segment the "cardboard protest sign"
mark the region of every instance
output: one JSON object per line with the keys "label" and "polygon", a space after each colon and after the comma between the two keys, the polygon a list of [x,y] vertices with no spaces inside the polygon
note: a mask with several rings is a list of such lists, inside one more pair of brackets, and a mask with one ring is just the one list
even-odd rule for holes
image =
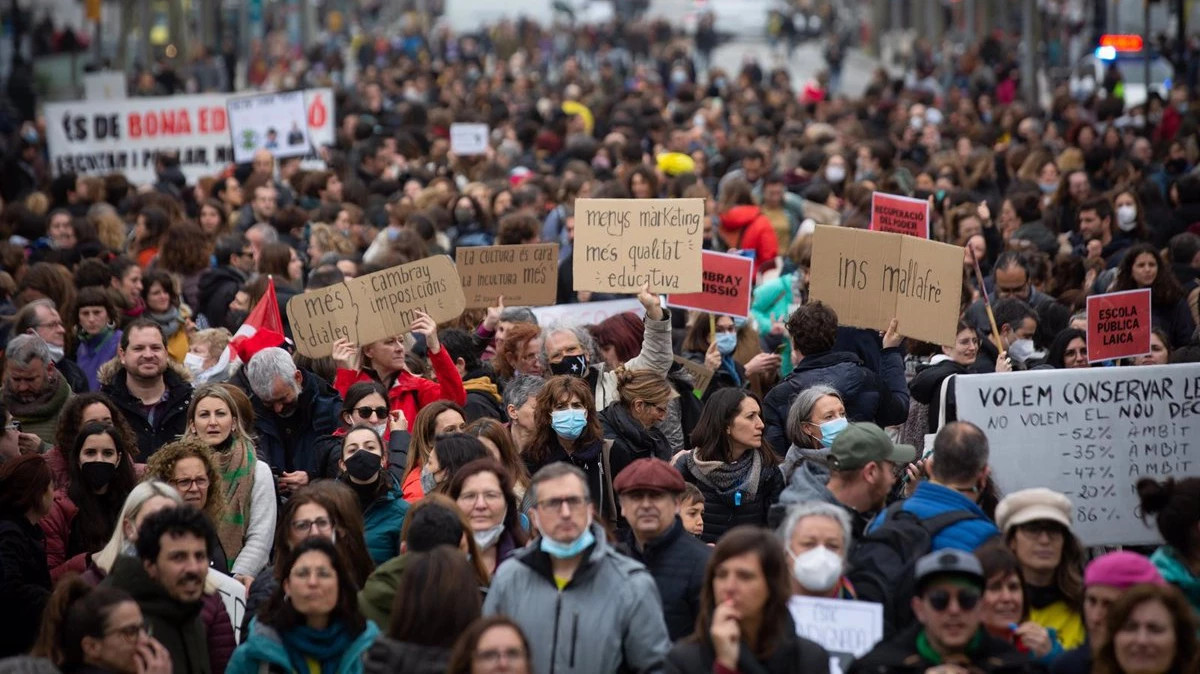
{"label": "cardboard protest sign", "polygon": [[558,262],[558,243],[543,244],[483,246],[461,246],[456,249],[456,265],[466,299],[466,308],[483,308],[495,306],[498,297],[503,296],[506,306],[538,306],[555,304],[557,296]]}
{"label": "cardboard protest sign", "polygon": [[746,318],[749,314],[754,274],[754,259],[746,256],[708,251],[702,251],[703,289],[700,293],[675,294],[667,296],[667,304],[673,307]]}
{"label": "cardboard protest sign", "polygon": [[713,371],[702,365],[680,356],[675,356],[673,361],[681,366],[689,373],[693,376],[694,382],[693,390],[699,395],[702,395],[707,389],[715,373]]}
{"label": "cardboard protest sign", "polygon": [[482,155],[486,153],[488,147],[489,129],[487,124],[465,123],[452,123],[450,127],[450,151],[454,154],[460,156]]}
{"label": "cardboard protest sign", "polygon": [[1155,478],[1200,476],[1200,464],[1193,441],[1200,433],[1200,364],[1189,363],[1158,366],[1041,370],[985,375],[959,375],[954,379],[958,418],[978,425],[989,439],[991,472],[1002,494],[1033,487],[1046,487],[1067,495],[1074,505],[1072,530],[1086,546],[1158,544],[1157,529],[1141,520],[1135,484],[1142,476]]}
{"label": "cardboard protest sign", "polygon": [[295,296],[288,302],[287,311],[294,340],[300,353],[315,358],[331,355],[333,342],[345,338],[360,346],[408,331],[417,310],[424,311],[437,323],[454,319],[464,312],[465,299],[457,271],[448,256],[438,255],[345,281],[339,284]]}
{"label": "cardboard protest sign", "polygon": [[644,318],[645,310],[640,301],[635,298],[535,307],[532,310],[540,325],[549,325],[563,327],[594,325],[614,315],[629,312]]}
{"label": "cardboard protest sign", "polygon": [[853,660],[867,654],[883,637],[883,608],[880,603],[810,597],[795,595],[790,598],[788,605],[796,630],[797,635],[818,643],[830,654],[830,673],[847,671]]}
{"label": "cardboard protest sign", "polygon": [[1088,296],[1087,301],[1087,349],[1089,362],[1094,362],[1145,355],[1150,353],[1151,325],[1151,288]]}
{"label": "cardboard protest sign", "polygon": [[893,317],[899,318],[899,334],[935,344],[946,345],[953,344],[958,317],[963,274],[963,248],[898,234],[819,225],[814,232],[811,268],[810,298],[827,303],[838,313],[839,324],[885,331]]}
{"label": "cardboard protest sign", "polygon": [[628,293],[638,292],[645,283],[653,293],[701,292],[702,288],[701,256],[704,219],[704,201],[695,199],[577,199],[574,219],[573,274],[574,290]]}
{"label": "cardboard protest sign", "polygon": [[870,230],[902,234],[929,239],[929,201],[877,192],[873,192],[872,197]]}

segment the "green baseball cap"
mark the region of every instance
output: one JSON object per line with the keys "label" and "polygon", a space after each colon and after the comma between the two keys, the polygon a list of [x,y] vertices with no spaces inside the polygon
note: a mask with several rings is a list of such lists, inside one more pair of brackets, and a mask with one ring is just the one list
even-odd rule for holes
{"label": "green baseball cap", "polygon": [[917,457],[917,449],[910,445],[894,444],[885,431],[873,422],[850,423],[837,437],[831,447],[828,462],[831,468],[838,471],[853,470],[860,468],[871,462],[889,461],[902,465],[915,461]]}

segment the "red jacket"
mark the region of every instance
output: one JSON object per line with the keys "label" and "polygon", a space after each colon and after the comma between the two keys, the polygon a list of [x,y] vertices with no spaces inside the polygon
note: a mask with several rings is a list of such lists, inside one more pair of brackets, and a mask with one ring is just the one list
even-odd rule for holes
{"label": "red jacket", "polygon": [[83,552],[67,560],[66,553],[73,521],[78,512],[78,508],[69,497],[65,489],[58,489],[55,493],[53,504],[48,514],[39,522],[45,536],[45,544],[47,564],[50,570],[52,582],[57,583],[62,576],[68,573],[83,573],[87,568],[87,555]]}
{"label": "red jacket", "polygon": [[755,250],[755,275],[773,268],[779,251],[778,240],[770,221],[756,205],[744,205],[730,208],[720,215],[721,226],[718,231],[728,249]]}
{"label": "red jacket", "polygon": [[[443,399],[452,401],[461,406],[466,403],[466,393],[458,370],[445,348],[441,348],[437,353],[431,353],[429,358],[437,378],[436,382],[401,371],[398,375],[394,384],[388,392],[390,410],[401,410],[410,426],[421,408],[437,400]],[[355,383],[374,380],[370,375],[360,370],[356,371],[338,369],[333,386],[344,398],[349,388]]]}

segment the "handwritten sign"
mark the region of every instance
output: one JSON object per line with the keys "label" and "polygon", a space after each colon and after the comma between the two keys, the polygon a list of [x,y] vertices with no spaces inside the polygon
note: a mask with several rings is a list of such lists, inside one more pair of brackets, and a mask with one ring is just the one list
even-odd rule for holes
{"label": "handwritten sign", "polygon": [[837,227],[817,226],[814,234],[811,270],[810,297],[827,303],[837,312],[840,324],[884,331],[893,317],[899,318],[899,332],[905,336],[940,345],[953,344],[959,312],[963,272],[963,248],[898,234]]}
{"label": "handwritten sign", "polygon": [[359,346],[408,332],[418,310],[426,313],[437,323],[454,319],[464,312],[465,299],[457,270],[448,256],[438,255],[352,279],[324,288],[295,296],[288,302],[287,312],[298,352],[309,357],[320,358],[331,354],[333,342],[344,337]]}
{"label": "handwritten sign", "polygon": [[636,298],[536,307],[532,309],[539,325],[546,326],[571,327],[597,324],[607,318],[622,313],[631,312],[643,318],[646,310]]}
{"label": "handwritten sign", "polygon": [[868,653],[883,637],[883,607],[879,603],[798,596],[789,598],[788,606],[796,627],[797,635],[818,643],[830,654],[830,674],[847,671],[852,661]]}
{"label": "handwritten sign", "polygon": [[1151,325],[1151,288],[1088,296],[1087,301],[1087,349],[1089,362],[1094,362],[1145,355],[1150,352]]}
{"label": "handwritten sign", "polygon": [[450,138],[451,152],[456,155],[461,156],[481,155],[486,153],[488,147],[489,129],[487,124],[465,123],[452,123],[450,127]]}
{"label": "handwritten sign", "polygon": [[702,292],[702,270],[701,259],[704,218],[704,201],[698,199],[580,199],[576,201],[574,254],[573,259],[574,290],[634,293],[648,282],[652,293]]}
{"label": "handwritten sign", "polygon": [[746,318],[749,314],[754,273],[754,259],[745,256],[711,251],[702,251],[703,292],[669,295],[666,304],[673,307]]}
{"label": "handwritten sign", "polygon": [[991,472],[1003,494],[1031,487],[1047,487],[1068,495],[1074,506],[1072,529],[1085,545],[1158,544],[1158,532],[1138,519],[1137,479],[1148,476],[1157,479],[1200,475],[1200,466],[1192,440],[1200,435],[1200,363],[1120,368],[1048,370],[956,377],[957,418],[975,423],[989,438]]}
{"label": "handwritten sign", "polygon": [[209,568],[206,574],[206,584],[214,588],[221,599],[231,622],[236,643],[241,643],[247,635],[242,634],[241,627],[246,611],[247,588],[231,576]]}
{"label": "handwritten sign", "polygon": [[456,265],[466,299],[466,308],[484,308],[494,306],[501,295],[508,306],[535,306],[556,304],[558,271],[558,243],[544,244],[460,247],[456,248]]}
{"label": "handwritten sign", "polygon": [[715,373],[713,371],[702,365],[680,356],[675,356],[673,361],[685,369],[693,377],[694,381],[693,389],[698,395],[702,395],[707,389]]}
{"label": "handwritten sign", "polygon": [[874,231],[897,233],[929,239],[929,201],[878,192],[874,192],[872,196],[870,229]]}

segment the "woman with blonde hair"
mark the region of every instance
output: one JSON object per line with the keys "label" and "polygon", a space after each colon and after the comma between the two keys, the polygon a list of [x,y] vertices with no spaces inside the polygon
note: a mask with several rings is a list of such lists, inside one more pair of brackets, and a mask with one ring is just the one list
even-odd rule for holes
{"label": "woman with blonde hair", "polygon": [[202,441],[210,450],[219,478],[214,497],[225,504],[223,517],[212,520],[229,563],[228,571],[242,582],[249,582],[266,566],[276,525],[276,506],[273,479],[269,465],[258,459],[255,446],[249,429],[253,423],[252,410],[247,417],[236,397],[233,385],[207,384],[197,389],[188,408],[185,438]]}
{"label": "woman with blonde hair", "polygon": [[225,328],[210,328],[195,332],[192,336],[188,352],[184,357],[183,364],[193,376],[192,384],[196,387],[208,383],[219,383],[229,381],[237,369],[237,363],[232,360],[233,353],[227,348],[233,335]]}
{"label": "woman with blonde hair", "polygon": [[619,398],[616,404],[610,405],[599,413],[599,418],[606,440],[611,440],[610,461],[610,471],[613,476],[619,475],[624,468],[637,459],[653,457],[666,461],[670,459],[672,452],[667,438],[657,426],[667,415],[669,402],[678,395],[669,382],[658,373],[647,370],[628,371],[621,367],[616,370]]}

